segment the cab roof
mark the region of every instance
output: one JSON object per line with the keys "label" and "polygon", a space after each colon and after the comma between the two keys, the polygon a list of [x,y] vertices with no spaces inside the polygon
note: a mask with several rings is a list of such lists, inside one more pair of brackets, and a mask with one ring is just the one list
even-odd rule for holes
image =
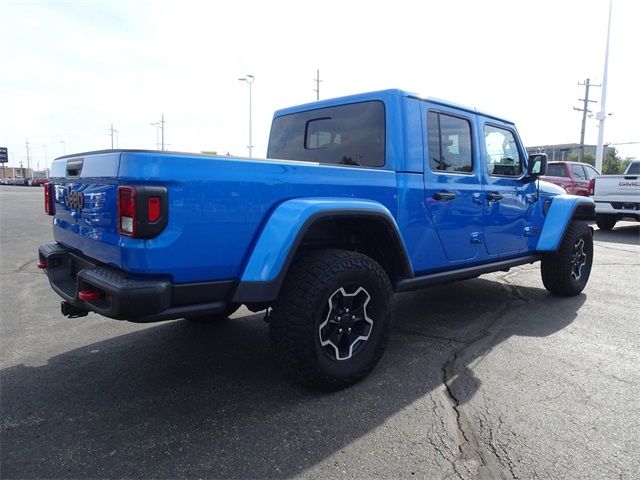
{"label": "cab roof", "polygon": [[504,118],[481,111],[476,108],[463,105],[437,98],[425,96],[415,93],[399,89],[387,89],[381,90],[317,101],[281,109],[277,110],[274,114],[274,118],[285,115],[316,109],[324,108],[339,105],[372,100],[392,101],[397,100],[403,97],[416,99],[452,108],[474,114],[478,114],[490,118],[506,123],[513,124],[513,122]]}

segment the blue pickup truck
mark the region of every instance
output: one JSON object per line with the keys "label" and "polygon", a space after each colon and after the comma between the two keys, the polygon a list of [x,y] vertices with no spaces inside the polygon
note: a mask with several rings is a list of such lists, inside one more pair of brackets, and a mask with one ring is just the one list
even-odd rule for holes
{"label": "blue pickup truck", "polygon": [[62,314],[75,318],[93,312],[115,319],[148,322],[180,318],[203,322],[226,318],[242,305],[255,312],[267,309],[272,343],[278,360],[297,380],[322,388],[338,389],[361,380],[380,359],[391,331],[392,294],[541,261],[542,282],[550,293],[568,296],[579,294],[588,282],[593,259],[592,222],[595,217],[592,199],[564,194],[561,188],[538,180],[547,167],[545,155],[528,156],[512,122],[476,110],[398,90],[383,90],[288,108],[275,112],[266,160],[143,150],[110,150],[63,156],[52,163],[51,182],[45,186],[45,211],[53,217],[54,242],[39,247],[39,267],[45,271],[53,289],[62,297]]}

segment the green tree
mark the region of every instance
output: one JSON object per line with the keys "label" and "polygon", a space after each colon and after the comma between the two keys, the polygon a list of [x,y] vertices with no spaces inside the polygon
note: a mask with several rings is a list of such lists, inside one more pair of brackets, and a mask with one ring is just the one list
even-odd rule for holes
{"label": "green tree", "polygon": [[583,161],[593,166],[595,166],[595,157],[593,154],[589,153],[585,153]]}
{"label": "green tree", "polygon": [[633,157],[626,157],[622,162],[621,168],[622,166],[622,172],[626,171],[626,170],[628,166],[634,159]]}
{"label": "green tree", "polygon": [[[583,162],[595,166],[595,157],[593,154],[589,153],[585,153],[584,156]],[[565,156],[566,161],[574,162],[578,162],[579,160],[579,153],[577,152],[573,152],[568,154]]]}
{"label": "green tree", "polygon": [[619,174],[624,172],[623,164],[623,160],[619,156],[617,150],[614,149],[614,152],[606,157],[603,162],[602,169],[602,174]]}

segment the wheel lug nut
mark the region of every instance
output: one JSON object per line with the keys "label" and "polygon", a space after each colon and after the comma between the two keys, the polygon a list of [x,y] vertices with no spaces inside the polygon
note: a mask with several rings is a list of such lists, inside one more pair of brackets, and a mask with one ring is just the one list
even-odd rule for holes
{"label": "wheel lug nut", "polygon": [[356,318],[356,317],[354,314],[352,317],[352,320],[355,320]]}
{"label": "wheel lug nut", "polygon": [[341,327],[339,330],[339,333],[343,333],[343,329]]}
{"label": "wheel lug nut", "polygon": [[348,328],[348,332],[351,332],[352,329],[350,328]]}

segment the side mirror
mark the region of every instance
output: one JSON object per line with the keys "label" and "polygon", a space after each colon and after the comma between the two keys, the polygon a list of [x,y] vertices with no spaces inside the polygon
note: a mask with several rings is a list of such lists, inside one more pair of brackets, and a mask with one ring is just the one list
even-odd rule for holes
{"label": "side mirror", "polygon": [[533,154],[528,156],[527,172],[526,181],[530,182],[535,181],[538,177],[546,174],[548,159],[547,154],[543,153]]}

